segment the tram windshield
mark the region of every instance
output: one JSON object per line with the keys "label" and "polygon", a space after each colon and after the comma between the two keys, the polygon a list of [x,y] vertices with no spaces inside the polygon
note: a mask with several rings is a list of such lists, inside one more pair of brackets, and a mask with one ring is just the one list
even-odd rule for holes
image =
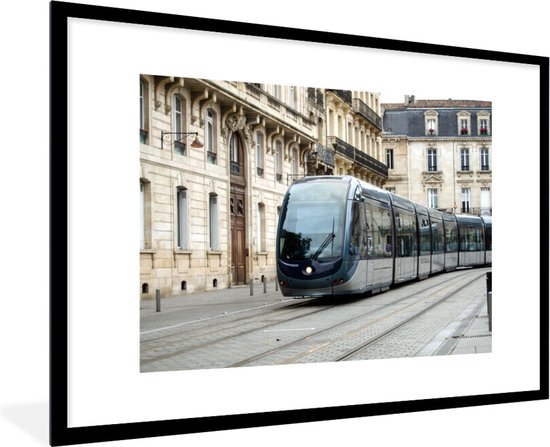
{"label": "tram windshield", "polygon": [[343,244],[345,212],[349,184],[333,181],[325,183],[306,182],[293,185],[290,190],[288,200],[284,209],[281,222],[280,243],[280,256],[283,261],[296,261],[308,259],[322,261],[341,256]]}

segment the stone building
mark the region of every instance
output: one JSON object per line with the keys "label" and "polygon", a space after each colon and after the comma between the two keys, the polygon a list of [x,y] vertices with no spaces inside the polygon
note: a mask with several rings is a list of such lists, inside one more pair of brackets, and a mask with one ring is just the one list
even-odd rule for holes
{"label": "stone building", "polygon": [[231,287],[275,278],[275,242],[279,208],[288,187],[294,179],[309,175],[351,173],[381,186],[387,177],[387,169],[382,162],[381,123],[379,95],[365,92],[346,92],[312,88],[148,75],[140,75],[140,297],[153,298],[157,289],[165,296]]}
{"label": "stone building", "polygon": [[492,102],[471,100],[417,100],[412,96],[406,96],[404,103],[383,104],[384,133],[382,145],[390,175],[384,187],[417,203],[449,212],[478,215],[492,215]]}
{"label": "stone building", "polygon": [[335,159],[334,174],[339,175],[349,174],[378,186],[382,186],[388,178],[387,168],[382,161],[382,122],[380,98],[378,94],[367,92],[355,92],[344,90],[326,90],[327,110],[327,122],[328,130],[327,143],[335,152]]}

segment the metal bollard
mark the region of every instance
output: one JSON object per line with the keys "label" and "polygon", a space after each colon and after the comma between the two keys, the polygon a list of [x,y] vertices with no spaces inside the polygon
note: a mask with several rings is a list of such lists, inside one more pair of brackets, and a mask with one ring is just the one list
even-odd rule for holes
{"label": "metal bollard", "polygon": [[161,310],[161,304],[160,289],[156,289],[156,312],[160,312]]}
{"label": "metal bollard", "polygon": [[253,281],[254,283],[254,279],[252,278],[250,278],[250,296],[253,296],[254,292],[253,293],[254,288]]}
{"label": "metal bollard", "polygon": [[492,292],[492,271],[490,271],[486,273],[486,279],[487,293]]}
{"label": "metal bollard", "polygon": [[275,281],[275,291],[279,291],[279,286],[278,279],[276,276]]}
{"label": "metal bollard", "polygon": [[263,293],[266,294],[267,292],[267,281],[265,277],[263,279]]}

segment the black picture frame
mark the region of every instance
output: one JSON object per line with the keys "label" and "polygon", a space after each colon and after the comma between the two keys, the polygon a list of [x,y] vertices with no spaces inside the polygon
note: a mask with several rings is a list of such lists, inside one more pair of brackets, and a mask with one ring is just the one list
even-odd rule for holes
{"label": "black picture frame", "polygon": [[[50,176],[51,180],[50,225],[51,245],[57,248],[50,253],[50,439],[51,445],[67,445],[257,427],[383,415],[548,399],[549,395],[548,344],[548,283],[540,277],[540,388],[516,392],[449,397],[418,400],[266,412],[76,427],[68,427],[69,386],[68,325],[70,316],[68,309],[68,223],[67,182],[69,163],[68,118],[69,47],[68,20],[74,18],[129,24],[144,25],[278,39],[282,36],[287,40],[399,51],[404,52],[506,62],[534,66],[540,68],[540,155],[541,159],[540,208],[541,248],[548,248],[548,178],[541,170],[548,165],[549,59],[544,57],[394,40],[371,37],[235,22],[212,19],[52,1],[50,5],[50,115]],[[548,252],[541,252],[541,271],[548,271]]]}

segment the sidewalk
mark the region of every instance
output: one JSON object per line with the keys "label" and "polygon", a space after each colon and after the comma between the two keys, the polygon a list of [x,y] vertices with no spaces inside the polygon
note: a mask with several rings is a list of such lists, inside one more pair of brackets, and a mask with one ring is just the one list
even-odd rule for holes
{"label": "sidewalk", "polygon": [[485,353],[490,353],[492,349],[492,331],[489,330],[489,316],[487,310],[487,303],[482,304],[478,314],[469,327],[464,332],[464,333],[450,354],[462,354]]}
{"label": "sidewalk", "polygon": [[275,289],[275,281],[266,282],[266,293],[264,293],[264,287],[262,283],[254,282],[253,295],[250,294],[250,285],[238,286],[224,289],[189,293],[160,299],[160,312],[156,311],[156,299],[140,300],[140,331],[144,332],[176,324],[180,325],[189,322],[210,318],[214,318],[221,315],[242,311],[248,309],[279,303],[289,299],[282,296],[280,291]]}

